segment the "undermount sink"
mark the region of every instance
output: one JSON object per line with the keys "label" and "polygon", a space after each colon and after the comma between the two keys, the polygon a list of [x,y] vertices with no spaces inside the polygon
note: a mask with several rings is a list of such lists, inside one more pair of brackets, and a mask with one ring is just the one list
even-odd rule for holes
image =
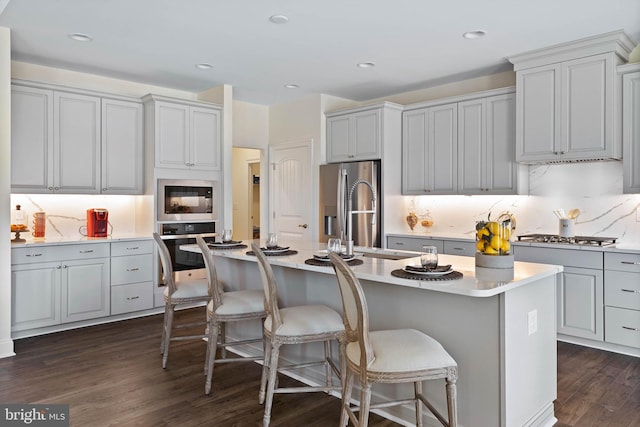
{"label": "undermount sink", "polygon": [[420,255],[419,253],[406,251],[388,250],[381,249],[375,248],[358,248],[353,250],[356,254],[360,254],[364,257],[369,257],[373,258],[395,260],[399,260],[416,257]]}

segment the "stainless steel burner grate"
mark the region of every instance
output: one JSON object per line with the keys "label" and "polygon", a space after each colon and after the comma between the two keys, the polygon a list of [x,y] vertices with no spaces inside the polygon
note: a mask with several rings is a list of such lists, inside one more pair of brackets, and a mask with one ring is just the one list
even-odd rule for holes
{"label": "stainless steel burner grate", "polygon": [[545,243],[568,244],[574,245],[597,246],[608,246],[616,243],[617,238],[609,237],[576,236],[569,238],[561,237],[557,235],[547,234],[529,234],[518,236],[518,241],[526,242]]}

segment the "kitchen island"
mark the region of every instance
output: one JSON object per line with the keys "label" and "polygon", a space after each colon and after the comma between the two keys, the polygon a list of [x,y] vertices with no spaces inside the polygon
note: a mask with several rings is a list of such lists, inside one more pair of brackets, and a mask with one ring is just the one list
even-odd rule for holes
{"label": "kitchen island", "polygon": [[[448,255],[440,255],[440,264],[449,264],[464,276],[456,280],[414,280],[395,277],[390,272],[420,261],[415,258],[399,260],[381,259],[360,255],[361,265],[352,267],[364,288],[370,316],[371,330],[403,328],[413,328],[423,331],[439,341],[458,363],[458,417],[460,426],[551,426],[555,422],[553,402],[556,397],[556,350],[555,289],[557,274],[563,271],[561,266],[515,262],[513,270],[476,270],[473,258]],[[332,266],[309,265],[304,262],[325,247],[320,243],[296,242],[290,246],[298,252],[294,255],[268,257],[277,279],[282,306],[305,304],[325,304],[341,312],[340,295]],[[255,257],[247,254],[248,249],[212,249],[219,277],[229,289],[261,288],[260,279]],[[440,409],[446,409],[444,382],[430,381],[425,384],[424,393]],[[413,407],[387,408],[381,415],[411,426]],[[323,350],[320,345],[286,349],[285,358],[296,361]],[[374,387],[373,396],[405,396],[412,391],[409,386]],[[246,324],[228,331],[231,339],[260,334],[259,326]],[[321,373],[309,370],[293,377],[309,383],[320,381]],[[436,420],[425,415],[425,425],[438,425]],[[197,245],[185,245],[180,249],[197,252]],[[258,347],[246,352],[259,352]]]}

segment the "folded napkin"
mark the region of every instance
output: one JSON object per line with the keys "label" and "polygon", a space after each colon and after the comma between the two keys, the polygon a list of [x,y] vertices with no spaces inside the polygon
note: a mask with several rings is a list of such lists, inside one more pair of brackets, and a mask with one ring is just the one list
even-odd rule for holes
{"label": "folded napkin", "polygon": [[413,265],[408,265],[405,267],[406,271],[427,272],[445,272],[450,270],[451,269],[451,265],[440,265],[434,268],[429,269],[421,266]]}

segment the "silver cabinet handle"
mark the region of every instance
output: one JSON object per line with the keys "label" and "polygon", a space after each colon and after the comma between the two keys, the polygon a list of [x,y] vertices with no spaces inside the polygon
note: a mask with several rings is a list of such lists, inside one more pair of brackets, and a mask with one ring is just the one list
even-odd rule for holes
{"label": "silver cabinet handle", "polygon": [[62,265],[62,268],[65,269],[69,266],[66,265]]}
{"label": "silver cabinet handle", "polygon": [[95,251],[93,250],[82,250],[78,252],[82,253],[92,253]]}
{"label": "silver cabinet handle", "polygon": [[622,292],[635,293],[640,293],[640,290],[623,289],[621,289]]}
{"label": "silver cabinet handle", "polygon": [[135,267],[137,268],[129,268],[125,270],[129,272],[135,271],[139,271],[139,268]]}
{"label": "silver cabinet handle", "polygon": [[138,250],[139,248],[139,246],[135,246],[137,247],[128,247],[125,249],[130,250]]}
{"label": "silver cabinet handle", "polygon": [[299,224],[298,227],[300,228],[304,228],[304,229],[308,228],[308,224]]}
{"label": "silver cabinet handle", "polygon": [[63,268],[59,265],[55,267],[57,268],[55,269],[59,269]]}
{"label": "silver cabinet handle", "polygon": [[135,296],[133,297],[128,297],[125,299],[130,300],[134,300],[139,299],[139,296]]}
{"label": "silver cabinet handle", "polygon": [[398,242],[394,244],[397,246],[402,246],[405,244],[402,242]]}
{"label": "silver cabinet handle", "polygon": [[627,326],[622,326],[623,329],[639,332],[640,332],[640,328],[629,327]]}
{"label": "silver cabinet handle", "polygon": [[621,264],[636,265],[640,265],[640,262],[623,261],[621,261]]}
{"label": "silver cabinet handle", "polygon": [[27,254],[26,257],[39,257],[43,255],[42,253],[38,253],[34,254]]}
{"label": "silver cabinet handle", "polygon": [[454,247],[451,249],[458,251],[465,251],[465,249],[460,247]]}

